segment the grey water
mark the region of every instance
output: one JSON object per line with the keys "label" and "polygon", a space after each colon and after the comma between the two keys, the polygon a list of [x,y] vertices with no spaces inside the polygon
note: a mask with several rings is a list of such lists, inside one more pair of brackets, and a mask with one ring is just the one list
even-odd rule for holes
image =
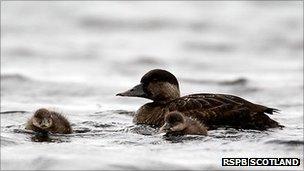
{"label": "grey water", "polygon": [[[121,170],[154,169],[212,170],[216,169],[303,170],[303,1],[282,2],[226,1],[158,2],[140,1],[120,2],[97,1],[83,2],[76,1],[36,2],[6,1],[1,4],[1,169],[52,170],[80,169],[85,170],[117,169]],[[149,126],[135,125],[132,120],[135,111],[150,100],[135,98],[116,97],[115,94],[126,90],[139,83],[141,76],[153,68],[167,69],[179,79],[182,95],[205,92],[235,94],[253,102],[280,109],[280,113],[269,116],[286,127],[282,129],[270,129],[266,131],[223,129],[209,131],[209,136],[187,136],[168,139]],[[72,124],[75,133],[68,135],[52,135],[46,139],[42,139],[24,129],[25,124],[36,109],[45,107],[65,114]],[[301,159],[301,166],[291,167],[221,167],[222,157],[292,157]]]}

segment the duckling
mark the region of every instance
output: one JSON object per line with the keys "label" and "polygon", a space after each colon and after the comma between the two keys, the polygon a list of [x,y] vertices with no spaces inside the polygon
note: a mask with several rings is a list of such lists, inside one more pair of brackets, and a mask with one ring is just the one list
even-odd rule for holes
{"label": "duckling", "polygon": [[69,122],[65,117],[58,113],[53,111],[50,111],[44,108],[40,108],[42,109],[38,109],[34,114],[28,121],[25,129],[26,129],[41,133],[46,133],[50,132],[51,133],[68,134],[72,133],[72,129]]}
{"label": "duckling", "polygon": [[171,73],[165,70],[159,69],[155,69],[146,73],[141,79],[140,84],[125,92],[116,94],[117,96],[138,97],[145,98],[153,101],[144,105],[138,109],[133,120],[137,124],[146,124],[157,127],[163,126],[164,122],[165,114],[172,111],[177,111],[181,112],[186,116],[194,118],[208,127],[208,129],[216,129],[219,127],[230,127],[242,129],[253,129],[264,130],[268,128],[284,127],[277,122],[271,119],[267,114],[272,114],[279,110],[250,102],[242,98],[233,95],[223,94],[213,94],[207,93],[197,94],[193,94],[181,97],[180,94],[178,79]]}
{"label": "duckling", "polygon": [[167,114],[166,113],[165,120],[165,124],[160,128],[160,132],[166,132],[166,135],[207,135],[207,130],[202,124],[195,120],[191,118],[185,116],[181,113],[176,111],[174,111]]}

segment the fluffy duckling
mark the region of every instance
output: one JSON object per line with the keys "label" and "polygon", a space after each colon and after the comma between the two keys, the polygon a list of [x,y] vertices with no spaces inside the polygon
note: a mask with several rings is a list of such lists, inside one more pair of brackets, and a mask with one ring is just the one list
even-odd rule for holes
{"label": "fluffy duckling", "polygon": [[207,130],[202,124],[195,120],[185,116],[181,113],[176,111],[168,113],[165,117],[165,124],[160,128],[160,132],[166,132],[166,135],[207,135]]}
{"label": "fluffy duckling", "polygon": [[68,134],[72,133],[72,129],[70,124],[68,120],[65,117],[58,113],[53,111],[50,111],[44,108],[40,108],[42,109],[38,109],[34,114],[28,121],[25,129],[31,130],[37,132],[43,133],[47,133],[49,132],[51,133]]}

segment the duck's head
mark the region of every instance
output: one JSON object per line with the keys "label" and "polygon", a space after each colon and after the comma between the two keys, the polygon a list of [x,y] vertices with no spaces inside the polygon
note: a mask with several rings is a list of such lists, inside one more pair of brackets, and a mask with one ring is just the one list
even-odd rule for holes
{"label": "duck's head", "polygon": [[49,110],[42,108],[40,109],[38,109],[35,113],[33,119],[33,125],[43,130],[47,130],[48,129],[53,125],[53,121],[52,116]]}
{"label": "duck's head", "polygon": [[165,124],[160,128],[160,132],[167,132],[165,133],[172,132],[176,132],[184,130],[186,127],[185,117],[184,117],[182,113],[176,111],[168,113],[165,117]]}
{"label": "duck's head", "polygon": [[145,74],[141,79],[140,84],[137,85],[131,89],[125,92],[117,94],[117,96],[139,97],[150,99],[156,102],[163,102],[175,99],[179,97],[180,97],[179,85],[177,80],[175,76],[169,72],[165,70],[158,69],[154,69]]}

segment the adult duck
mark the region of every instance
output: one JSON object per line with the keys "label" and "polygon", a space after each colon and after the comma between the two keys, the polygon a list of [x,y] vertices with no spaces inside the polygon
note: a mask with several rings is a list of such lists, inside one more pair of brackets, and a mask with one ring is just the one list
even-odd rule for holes
{"label": "adult duck", "polygon": [[133,121],[137,124],[146,124],[158,127],[161,127],[164,123],[165,115],[172,111],[178,111],[184,114],[185,116],[194,118],[204,124],[209,129],[215,129],[219,127],[230,127],[244,129],[251,129],[264,130],[268,128],[282,127],[279,123],[271,119],[267,114],[271,114],[279,110],[250,102],[242,98],[233,95],[221,94],[209,94],[205,93],[201,94],[193,94],[181,97],[180,96],[179,84],[177,78],[168,71],[159,69],[154,69],[145,74],[141,79],[140,84],[125,92],[117,94],[117,96],[137,97],[146,98],[152,100],[153,102],[143,105],[136,113]]}

